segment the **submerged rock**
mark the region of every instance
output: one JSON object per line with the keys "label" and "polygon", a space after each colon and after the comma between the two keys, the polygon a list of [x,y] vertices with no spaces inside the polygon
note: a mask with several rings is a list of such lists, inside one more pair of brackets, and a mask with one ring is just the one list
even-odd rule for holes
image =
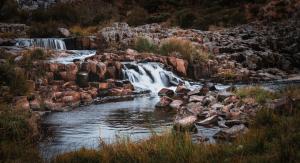
{"label": "submerged rock", "polygon": [[212,137],[216,138],[214,139],[230,140],[234,139],[241,134],[245,134],[248,130],[248,128],[243,124],[239,124],[241,125],[236,125],[228,129],[222,129]]}

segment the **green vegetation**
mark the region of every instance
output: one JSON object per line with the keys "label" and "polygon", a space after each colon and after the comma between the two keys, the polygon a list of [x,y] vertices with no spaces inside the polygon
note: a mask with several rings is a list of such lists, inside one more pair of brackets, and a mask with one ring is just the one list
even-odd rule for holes
{"label": "green vegetation", "polygon": [[208,53],[199,48],[192,44],[192,42],[188,40],[185,40],[177,38],[173,38],[167,39],[161,42],[159,46],[154,43],[151,39],[142,37],[138,37],[135,42],[133,48],[138,51],[141,52],[146,52],[157,53],[163,55],[169,56],[170,55],[176,55],[183,58],[187,60],[191,63],[198,62],[204,62],[208,60],[212,56]]}
{"label": "green vegetation", "polygon": [[[102,143],[101,148],[97,150],[82,149],[74,152],[63,154],[54,159],[53,162],[140,162],[300,162],[300,128],[299,123],[300,109],[298,100],[298,108],[296,104],[293,113],[280,114],[268,109],[261,109],[252,120],[249,126],[250,130],[246,134],[239,137],[231,143],[205,144],[198,144],[192,143],[191,136],[186,133],[168,133],[161,135],[154,135],[148,140],[138,142],[134,142],[127,139],[122,139],[113,145]],[[257,87],[246,89],[253,97],[259,94],[265,94],[268,99],[267,93]],[[293,88],[280,95],[289,95],[291,99],[293,95],[298,95],[300,88]],[[243,90],[242,97],[246,97]],[[256,91],[253,89],[259,89]]]}
{"label": "green vegetation", "polygon": [[242,98],[250,97],[255,99],[258,103],[262,104],[266,102],[267,100],[271,100],[276,98],[277,96],[278,98],[278,94],[275,93],[267,90],[261,87],[258,86],[254,87],[248,87],[242,88],[236,91],[237,95]]}
{"label": "green vegetation", "polygon": [[1,129],[0,136],[0,162],[40,162],[42,161],[39,155],[39,153],[34,143],[36,140],[36,124],[34,116],[30,113],[23,110],[15,110],[3,104],[0,107],[0,131]]}
{"label": "green vegetation", "polygon": [[139,52],[147,52],[156,53],[158,50],[159,49],[158,46],[153,43],[152,40],[149,39],[144,37],[138,37],[135,41],[134,45],[134,49],[138,51]]}
{"label": "green vegetation", "polygon": [[[39,60],[44,60],[48,58],[50,54],[51,53],[45,52],[41,49],[36,49],[31,51],[30,50],[25,52],[24,53],[19,61],[15,62],[15,58],[12,58],[11,55],[7,54],[4,51],[0,52],[0,59],[4,59],[4,63],[0,63],[0,86],[8,86],[10,94],[14,96],[20,96],[25,95],[27,94],[29,89],[27,84],[27,80],[33,80],[39,77],[44,75],[44,70],[34,65],[34,61]],[[9,95],[4,97],[9,98]]]}

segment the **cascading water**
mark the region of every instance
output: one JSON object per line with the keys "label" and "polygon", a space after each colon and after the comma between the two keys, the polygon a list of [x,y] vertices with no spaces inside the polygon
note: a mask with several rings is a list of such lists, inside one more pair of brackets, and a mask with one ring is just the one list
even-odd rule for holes
{"label": "cascading water", "polygon": [[137,90],[149,90],[153,93],[157,93],[159,91],[163,88],[168,88],[175,89],[174,85],[175,86],[182,82],[189,86],[189,83],[181,79],[173,73],[164,69],[162,64],[158,63],[151,62],[149,63],[139,63],[132,62],[128,63],[124,63],[123,74],[124,78],[129,80],[134,86]]}
{"label": "cascading water", "polygon": [[36,38],[32,39],[16,39],[16,46],[25,47],[38,47],[50,49],[59,50],[66,50],[66,46],[64,41],[62,39],[56,38]]}

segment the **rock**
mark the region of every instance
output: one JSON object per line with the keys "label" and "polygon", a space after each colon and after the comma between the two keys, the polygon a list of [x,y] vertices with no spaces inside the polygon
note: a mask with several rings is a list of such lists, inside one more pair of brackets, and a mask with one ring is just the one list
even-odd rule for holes
{"label": "rock", "polygon": [[192,115],[191,116],[183,117],[185,118],[176,119],[174,123],[174,129],[177,131],[186,131],[197,132],[197,129],[194,124],[197,119],[197,117]]}
{"label": "rock", "polygon": [[223,101],[227,98],[234,95],[233,93],[225,91],[221,91],[223,92],[219,92],[217,96],[218,101],[222,102]]}
{"label": "rock", "polygon": [[219,103],[216,103],[212,105],[211,108],[215,110],[220,110],[225,106]]}
{"label": "rock", "polygon": [[201,121],[196,124],[198,125],[205,126],[216,125],[218,121],[218,116],[216,115],[212,115],[214,116],[209,117],[204,120]]}
{"label": "rock", "polygon": [[205,86],[206,84],[205,88],[206,86],[209,90],[210,91],[216,91],[217,90],[214,84],[212,83],[206,83]]}
{"label": "rock", "polygon": [[13,104],[14,108],[19,109],[29,110],[30,109],[30,105],[28,99],[27,101],[27,96],[16,96],[18,97],[14,97],[13,102]]}
{"label": "rock", "polygon": [[230,140],[235,139],[238,135],[246,133],[248,130],[248,128],[243,124],[239,125],[236,125],[228,129],[222,129],[212,137],[216,138],[214,139]]}
{"label": "rock", "polygon": [[200,89],[196,88],[198,89],[195,89],[187,93],[188,96],[197,95],[201,94],[200,93]]}
{"label": "rock", "polygon": [[105,90],[109,89],[109,83],[105,82],[101,82],[100,84],[99,82],[99,90]]}
{"label": "rock", "polygon": [[51,100],[45,100],[44,103],[45,108],[52,111],[63,111],[63,104],[61,103],[55,103]]}
{"label": "rock", "polygon": [[97,74],[99,78],[100,81],[105,79],[105,75],[107,71],[107,65],[106,67],[105,63],[101,62],[98,62],[96,66]]}
{"label": "rock", "polygon": [[175,91],[177,93],[175,94],[181,95],[185,95],[189,92],[191,91],[187,88],[186,87],[186,86],[182,84],[183,85],[178,85]]}
{"label": "rock", "polygon": [[86,93],[82,92],[81,95],[81,101],[83,104],[84,105],[88,105],[92,103],[93,101],[93,100],[92,96],[88,93]]}
{"label": "rock", "polygon": [[217,102],[216,98],[212,96],[207,96],[203,99],[202,103],[205,107],[206,106],[213,104]]}
{"label": "rock", "polygon": [[185,60],[174,57],[168,57],[168,62],[179,74],[183,76],[187,76],[187,66],[188,64],[186,60],[185,62]]}
{"label": "rock", "polygon": [[157,108],[164,108],[169,107],[169,106],[173,100],[167,96],[162,96],[164,97],[161,97],[159,102],[155,105]]}
{"label": "rock", "polygon": [[78,72],[77,75],[76,83],[81,87],[88,87],[89,86],[88,82],[89,78],[89,76],[87,72]]}
{"label": "rock", "polygon": [[190,95],[189,102],[202,102],[205,96],[192,95],[191,97]]}
{"label": "rock", "polygon": [[227,120],[226,122],[225,120],[225,125],[229,127],[232,127],[236,125],[246,124],[247,126],[247,122],[242,120]]}
{"label": "rock", "polygon": [[41,104],[39,100],[37,99],[35,99],[29,102],[30,104],[30,108],[35,111],[38,110],[42,109],[41,108]]}
{"label": "rock", "polygon": [[197,115],[201,113],[203,109],[203,107],[201,103],[200,102],[194,103],[196,102],[192,102],[190,103],[189,103],[186,105],[187,109],[191,114],[192,112],[192,115]]}
{"label": "rock", "polygon": [[70,31],[68,29],[64,28],[58,28],[58,30],[63,37],[69,37],[70,35]]}
{"label": "rock", "polygon": [[179,100],[174,100],[169,104],[172,109],[176,109],[176,110],[180,108],[183,103],[183,101]]}
{"label": "rock", "polygon": [[160,96],[166,96],[171,97],[175,95],[173,94],[175,94],[173,90],[165,88],[164,88],[162,89],[158,92],[159,97]]}

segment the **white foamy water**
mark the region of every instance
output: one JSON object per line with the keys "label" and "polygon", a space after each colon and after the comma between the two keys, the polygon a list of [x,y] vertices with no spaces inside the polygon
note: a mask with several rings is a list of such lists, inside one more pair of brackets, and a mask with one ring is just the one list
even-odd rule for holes
{"label": "white foamy water", "polygon": [[185,85],[189,87],[190,86],[189,82],[183,80],[172,72],[164,69],[162,64],[158,63],[151,62],[149,63],[139,63],[131,62],[129,63],[124,63],[123,75],[125,79],[127,79],[133,84],[136,89],[146,90],[150,90],[153,93],[157,94],[162,88],[166,88],[175,89],[178,84],[181,83],[185,83]]}
{"label": "white foamy water", "polygon": [[95,50],[69,50],[71,51],[67,51],[71,53],[72,54],[68,54],[64,56],[52,58],[50,61],[50,62],[54,62],[59,63],[68,64],[73,63],[74,60],[78,60],[82,61],[86,58],[93,56],[97,53],[96,52]]}
{"label": "white foamy water", "polygon": [[64,41],[62,40],[64,39],[56,38],[19,38],[21,39],[16,39],[16,46],[21,47],[37,47],[49,49],[60,50],[66,50],[66,46]]}

